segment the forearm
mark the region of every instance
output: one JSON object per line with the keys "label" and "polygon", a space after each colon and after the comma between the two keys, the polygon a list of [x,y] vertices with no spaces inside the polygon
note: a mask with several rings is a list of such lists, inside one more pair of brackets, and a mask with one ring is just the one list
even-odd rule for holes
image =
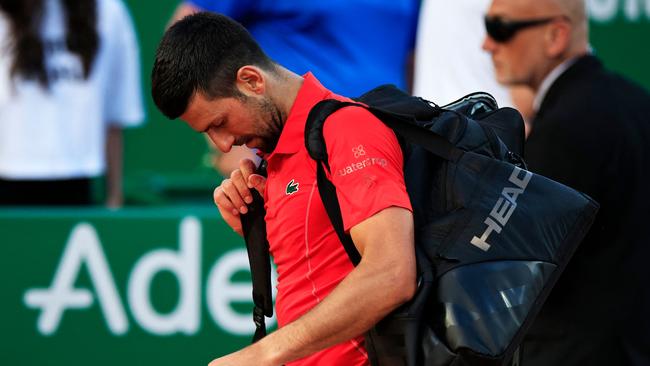
{"label": "forearm", "polygon": [[260,348],[272,361],[269,365],[278,365],[310,354],[360,335],[369,329],[391,311],[411,298],[416,288],[416,269],[413,239],[413,226],[412,215],[408,210],[393,207],[384,210],[352,228],[350,233],[354,242],[362,256],[361,262],[322,302],[296,321],[280,329],[260,342]]}
{"label": "forearm", "polygon": [[106,148],[107,170],[106,174],[107,186],[107,206],[115,208],[122,206],[123,202],[122,176],[123,166],[123,151],[122,130],[118,127],[109,127],[108,132]]}
{"label": "forearm", "polygon": [[411,212],[402,208],[392,207],[383,210],[353,227],[350,231],[353,241],[362,256],[361,262],[339,283],[335,289],[316,306],[301,317],[252,345],[237,352],[214,360],[209,366],[234,365],[280,365],[301,358],[355,337],[365,332],[394,309],[411,298],[416,290],[416,265],[413,240],[413,221]]}
{"label": "forearm", "polygon": [[259,344],[261,352],[271,360],[270,365],[279,365],[311,354],[318,351],[355,337],[365,332],[395,308],[409,299],[411,286],[404,284],[402,278],[411,278],[401,273],[389,272],[377,265],[363,261],[318,305],[302,317],[266,337]]}

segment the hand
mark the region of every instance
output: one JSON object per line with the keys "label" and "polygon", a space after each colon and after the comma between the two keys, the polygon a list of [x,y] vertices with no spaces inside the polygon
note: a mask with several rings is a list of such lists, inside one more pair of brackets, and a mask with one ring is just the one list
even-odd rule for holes
{"label": "hand", "polygon": [[214,194],[214,201],[226,223],[238,234],[243,235],[241,221],[239,215],[244,214],[248,212],[247,204],[251,203],[253,199],[250,189],[256,189],[263,197],[265,188],[266,178],[255,173],[256,167],[253,161],[249,159],[242,159],[240,162],[240,167],[231,173],[230,178],[223,180],[220,186],[215,189]]}

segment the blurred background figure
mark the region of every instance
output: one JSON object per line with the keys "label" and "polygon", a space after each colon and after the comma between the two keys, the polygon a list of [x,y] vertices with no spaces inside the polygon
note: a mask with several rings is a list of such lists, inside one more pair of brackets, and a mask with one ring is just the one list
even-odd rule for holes
{"label": "blurred background figure", "polygon": [[93,203],[92,184],[94,178],[106,174],[106,205],[118,208],[122,203],[122,127],[139,125],[144,119],[140,81],[139,50],[132,22],[125,6],[120,0],[0,0],[0,205],[87,205]]}
{"label": "blurred background figure", "polygon": [[[279,0],[271,1],[249,0],[193,0],[181,3],[174,14],[172,22],[197,11],[206,10],[224,14],[242,23],[252,34],[272,59],[300,75],[310,71],[317,75],[324,86],[336,93],[351,96],[358,96],[380,84],[394,84],[405,90],[410,90],[412,59],[420,0],[332,0],[324,2]],[[227,177],[237,166],[241,157],[251,157],[252,152],[243,147],[235,151],[221,155],[215,159],[218,169]]]}
{"label": "blurred background figure", "polygon": [[498,84],[494,76],[494,69],[488,54],[480,49],[485,35],[483,17],[489,5],[490,0],[424,0],[421,6],[417,34],[413,94],[442,105],[452,102],[472,92],[481,91],[487,92],[494,96],[500,107],[506,106],[518,108],[526,119],[530,119],[530,105],[532,98],[532,92],[529,88],[520,86],[508,87]]}
{"label": "blurred background figure", "polygon": [[493,0],[485,20],[487,35],[483,47],[492,54],[497,80],[505,86],[524,85],[534,91],[532,130],[526,143],[525,158],[531,170],[584,192],[598,201],[601,206],[597,219],[560,279],[524,341],[522,366],[568,365],[650,365],[650,268],[646,263],[650,253],[646,230],[650,217],[648,186],[650,179],[650,94],[636,84],[604,68],[599,59],[589,52],[587,16],[584,0]]}
{"label": "blurred background figure", "polygon": [[485,36],[483,17],[489,4],[489,0],[457,0],[453,1],[437,0],[423,0],[420,14],[416,45],[413,94],[417,95],[441,105],[448,104],[474,91],[484,91],[493,94],[500,106],[512,106],[512,101],[507,88],[496,82],[492,65],[488,54],[481,50],[481,44]]}

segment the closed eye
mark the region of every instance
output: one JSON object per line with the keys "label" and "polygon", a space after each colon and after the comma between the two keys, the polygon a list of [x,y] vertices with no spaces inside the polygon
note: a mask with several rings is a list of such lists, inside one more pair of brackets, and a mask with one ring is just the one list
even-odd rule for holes
{"label": "closed eye", "polygon": [[199,132],[200,133],[207,133],[210,129],[215,128],[221,127],[224,123],[222,119],[214,119],[214,120],[210,122],[204,130]]}

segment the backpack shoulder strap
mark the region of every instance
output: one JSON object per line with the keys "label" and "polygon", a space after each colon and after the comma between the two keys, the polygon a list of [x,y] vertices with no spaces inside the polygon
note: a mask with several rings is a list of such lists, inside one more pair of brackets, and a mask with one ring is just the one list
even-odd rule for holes
{"label": "backpack shoulder strap", "polygon": [[329,169],[328,158],[323,133],[323,129],[324,123],[328,116],[340,109],[347,106],[361,106],[360,104],[349,102],[343,102],[336,100],[323,100],[313,107],[308,116],[305,129],[305,143],[310,157],[316,161],[317,169],[317,183],[322,202],[337,234],[351,262],[356,266],[360,261],[361,257],[349,235],[345,233],[340,206],[336,193],[336,189],[332,182],[327,178],[325,168]]}
{"label": "backpack shoulder strap", "polygon": [[404,116],[364,105],[360,103],[337,101],[339,100],[328,99],[317,103],[311,110],[308,116],[305,128],[305,144],[310,157],[317,162],[317,183],[322,202],[337,234],[349,258],[355,266],[359,263],[361,258],[350,236],[345,233],[342,216],[335,186],[327,177],[325,169],[330,169],[323,131],[324,124],[327,118],[333,113],[344,107],[353,106],[364,108],[368,110],[392,129],[400,136],[404,138],[409,142],[420,145],[434,154],[446,160],[457,161],[463,152],[443,137],[408,120],[408,116]]}

